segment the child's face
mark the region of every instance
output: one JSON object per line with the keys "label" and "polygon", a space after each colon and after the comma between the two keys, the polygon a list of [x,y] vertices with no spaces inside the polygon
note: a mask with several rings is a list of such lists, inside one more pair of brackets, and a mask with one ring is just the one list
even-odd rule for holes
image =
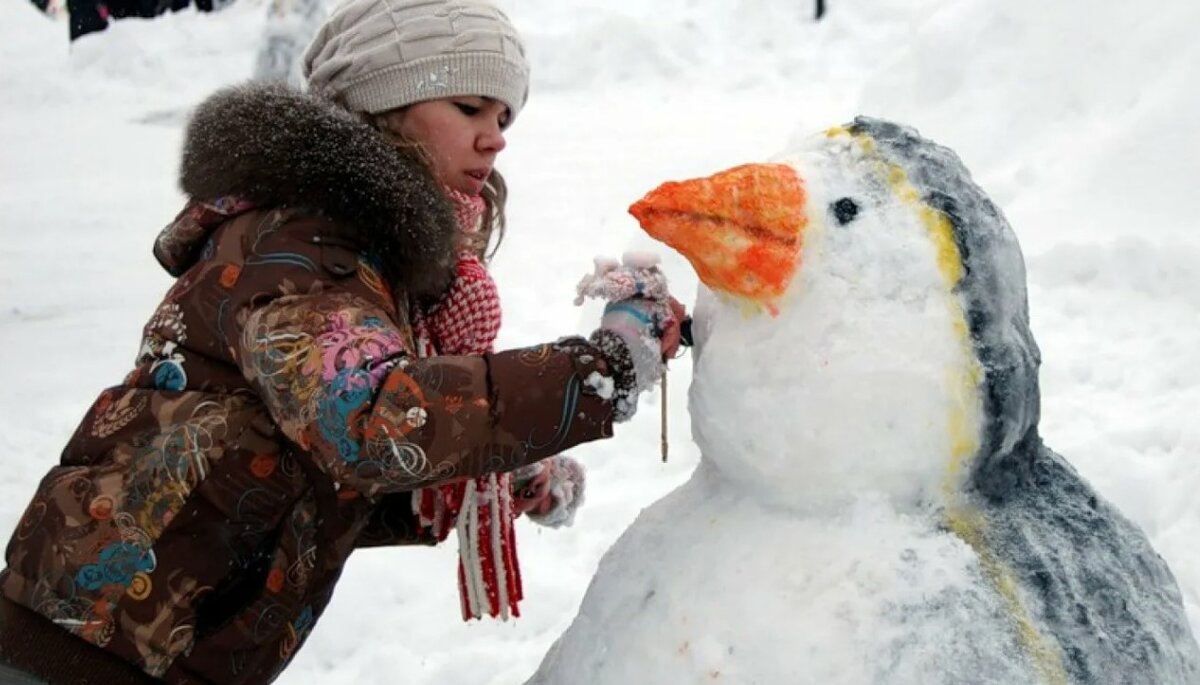
{"label": "child's face", "polygon": [[417,103],[389,115],[389,127],[407,139],[422,145],[431,158],[434,174],[444,185],[470,195],[479,195],[494,166],[495,160],[506,144],[503,133],[510,118],[509,110],[503,103],[486,97],[459,96]]}

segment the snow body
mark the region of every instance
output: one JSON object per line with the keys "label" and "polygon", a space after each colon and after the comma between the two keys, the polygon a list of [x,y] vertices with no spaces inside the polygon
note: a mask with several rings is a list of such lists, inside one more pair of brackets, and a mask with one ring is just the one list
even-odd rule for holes
{"label": "snow body", "polygon": [[[1034,683],[1057,685],[1200,682],[1200,652],[1187,624],[1174,578],[1140,531],[1110,506],[1039,438],[1038,352],[1029,330],[1022,256],[1010,227],[952,152],[889,122],[860,118],[778,157],[803,183],[798,255],[785,292],[768,300],[729,295],[739,284],[707,282],[695,307],[695,355],[689,410],[702,461],[691,481],[644,512],[604,557],[573,624],[554,646],[530,683],[734,682],[741,683]],[[704,276],[706,255],[695,254],[696,236],[666,236],[643,220],[644,228],[683,252]],[[727,237],[739,250],[763,231]]]}

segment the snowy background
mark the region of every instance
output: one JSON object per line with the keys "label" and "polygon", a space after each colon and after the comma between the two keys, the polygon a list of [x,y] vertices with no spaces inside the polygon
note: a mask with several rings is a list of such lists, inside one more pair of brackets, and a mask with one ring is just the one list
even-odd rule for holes
{"label": "snowy background", "polygon": [[[956,151],[1008,216],[1027,253],[1033,330],[1043,351],[1043,436],[1147,534],[1180,580],[1192,625],[1200,629],[1200,349],[1200,224],[1195,199],[1200,167],[1200,2],[1169,0],[1149,6],[1110,0],[854,0],[832,0],[825,21],[813,23],[811,2],[689,0],[505,0],[501,2],[526,36],[534,67],[534,94],[510,134],[501,164],[512,189],[509,234],[493,266],[506,304],[502,346],[524,345],[591,329],[596,312],[572,307],[573,287],[595,256],[651,246],[624,208],[662,180],[696,176],[772,155],[790,140],[864,113],[904,121]],[[0,389],[0,456],[8,474],[0,490],[0,529],[9,531],[90,401],[131,367],[144,322],[170,283],[149,254],[153,237],[182,205],[175,183],[181,128],[188,109],[214,88],[249,76],[267,12],[262,0],[240,0],[224,12],[123,21],[68,48],[65,25],[48,20],[23,0],[0,2]],[[329,610],[281,683],[521,683],[573,617],[599,558],[639,511],[687,479],[699,457],[689,438],[686,392],[690,368],[685,358],[673,368],[669,390],[671,460],[659,459],[659,396],[613,440],[574,450],[590,469],[588,500],[571,529],[550,532],[522,522],[518,531],[527,598],[519,622],[463,624],[457,615],[453,541],[442,549],[378,549],[353,556]],[[682,300],[691,301],[696,283],[680,257],[666,256],[667,269]]]}

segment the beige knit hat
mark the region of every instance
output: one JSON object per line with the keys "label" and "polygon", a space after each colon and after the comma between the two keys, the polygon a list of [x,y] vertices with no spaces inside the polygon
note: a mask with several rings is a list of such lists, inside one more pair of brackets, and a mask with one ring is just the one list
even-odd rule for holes
{"label": "beige knit hat", "polygon": [[311,91],[336,102],[353,112],[377,113],[427,100],[463,95],[491,97],[508,105],[513,119],[528,99],[529,68],[521,40],[504,13],[484,0],[346,0],[323,25],[304,55],[304,73]]}

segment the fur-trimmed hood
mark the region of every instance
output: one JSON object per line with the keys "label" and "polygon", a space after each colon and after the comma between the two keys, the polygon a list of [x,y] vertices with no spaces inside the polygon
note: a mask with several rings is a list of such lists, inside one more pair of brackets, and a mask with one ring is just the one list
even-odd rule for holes
{"label": "fur-trimmed hood", "polygon": [[380,261],[386,277],[397,286],[417,294],[432,294],[444,286],[451,269],[458,226],[451,206],[427,167],[412,155],[389,144],[370,127],[332,103],[281,85],[254,84],[226,88],[212,95],[196,109],[186,129],[180,175],[181,189],[195,202],[209,202],[233,196],[260,208],[301,208],[330,219],[350,238]]}

